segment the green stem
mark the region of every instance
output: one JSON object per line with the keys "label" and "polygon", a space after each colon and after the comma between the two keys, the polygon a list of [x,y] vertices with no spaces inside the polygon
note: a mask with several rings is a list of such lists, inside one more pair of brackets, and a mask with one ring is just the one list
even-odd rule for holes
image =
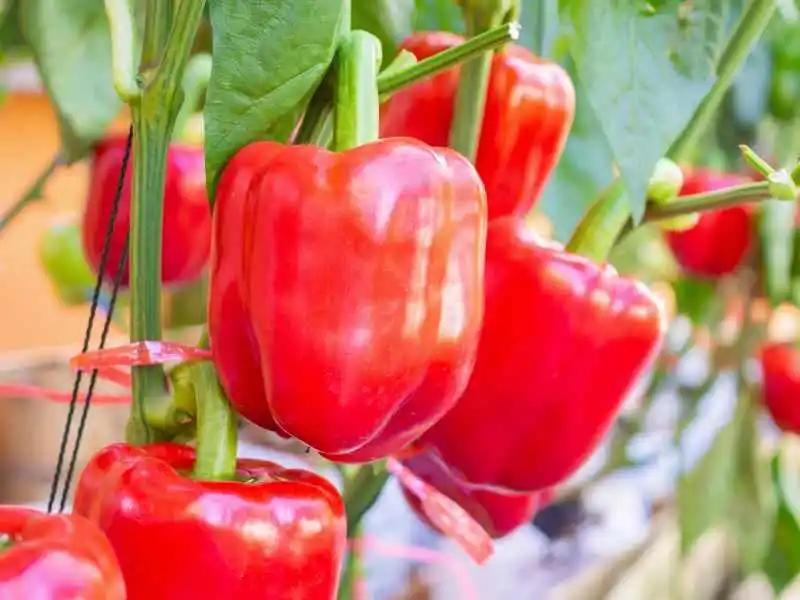
{"label": "green stem", "polygon": [[683,196],[663,205],[648,205],[644,219],[649,222],[658,221],[684,215],[711,210],[719,209],[737,205],[763,201],[771,198],[768,182],[754,182],[692,195]]}
{"label": "green stem", "polygon": [[[337,596],[337,600],[356,600],[357,587],[363,576],[363,572],[361,556],[359,550],[351,545],[349,549],[341,582]],[[355,540],[359,538],[361,534],[360,526],[349,536],[351,540]]]}
{"label": "green stem", "polygon": [[[472,58],[481,53],[501,46],[519,37],[519,24],[509,23],[473,38],[464,43],[418,62],[407,52],[402,52],[378,75],[378,88],[381,101],[386,101],[394,92],[444,71]],[[330,144],[330,136],[332,113],[330,91],[325,91],[321,86],[313,98],[295,141],[296,144],[314,143],[327,148]]]}
{"label": "green stem", "polygon": [[360,466],[353,476],[346,481],[343,496],[346,510],[348,531],[351,536],[357,531],[365,514],[374,505],[390,476],[383,463],[372,463]]}
{"label": "green stem", "polygon": [[34,202],[42,198],[43,190],[46,183],[59,167],[66,163],[60,151],[48,164],[31,185],[13,205],[7,209],[0,219],[0,233],[16,218],[23,212],[25,208]]}
{"label": "green stem", "polygon": [[566,247],[568,252],[584,256],[596,262],[601,262],[606,260],[621,231],[630,218],[630,209],[622,180],[618,179],[611,184],[590,209],[578,226]]}
{"label": "green stem", "polygon": [[736,27],[719,59],[717,66],[717,79],[710,91],[701,102],[691,120],[681,134],[673,143],[668,153],[668,157],[678,162],[688,159],[698,142],[705,133],[734,79],[754,44],[758,41],[768,24],[777,6],[776,0],[752,0],[742,14]]}
{"label": "green stem", "polygon": [[205,480],[231,480],[235,478],[237,459],[237,417],[219,384],[213,363],[204,361],[192,366],[192,376],[196,397],[197,406],[196,423],[197,429],[196,460],[193,474],[195,478]]}
{"label": "green stem", "polygon": [[185,135],[187,124],[191,117],[199,108],[208,86],[212,70],[212,58],[210,54],[202,53],[192,57],[187,64],[182,83],[184,99],[175,121],[173,138],[179,140]]}
{"label": "green stem", "polygon": [[[482,127],[493,55],[487,50],[463,65],[460,76],[449,140],[449,146],[464,156],[474,164],[476,159]],[[466,10],[467,34],[472,37],[478,33],[480,25],[474,15],[470,15]],[[494,15],[492,26],[499,24],[502,15]]]}
{"label": "green stem", "polygon": [[335,85],[334,134],[334,149],[341,152],[379,139],[379,97],[377,83],[377,76],[382,59],[380,42],[374,35],[362,31],[353,31],[346,36],[339,49]]}
{"label": "green stem", "polygon": [[105,10],[110,27],[112,50],[112,68],[114,87],[123,101],[130,103],[136,100],[141,94],[136,75],[137,67],[134,56],[136,47],[135,21],[129,0],[105,0]]}
{"label": "green stem", "polygon": [[293,144],[314,144],[322,146],[328,146],[328,137],[331,132],[330,125],[333,114],[333,84],[332,77],[328,76],[317,89],[313,96],[305,113],[299,130],[294,140]]}
{"label": "green stem", "polygon": [[474,37],[462,44],[420,61],[406,69],[401,71],[387,69],[379,76],[378,83],[379,93],[383,96],[391,94],[405,87],[449,69],[484,53],[502,46],[519,38],[520,27],[518,23],[512,22],[490,30]]}
{"label": "green stem", "polygon": [[[202,17],[205,0],[180,0],[173,22],[171,18],[172,6],[167,0],[149,0],[143,45],[142,68],[146,69],[141,100],[132,106],[134,141],[130,252],[131,292],[131,341],[160,340],[162,336],[161,323],[161,271],[163,204],[167,154],[169,143],[180,104],[181,82],[195,34]],[[161,365],[132,367],[133,402],[127,435],[131,443],[145,443],[169,438],[166,432],[159,431],[148,422],[148,415],[159,415],[169,410],[164,371]],[[164,19],[174,24],[167,40]],[[152,62],[163,55],[159,65]]]}
{"label": "green stem", "polygon": [[179,0],[145,0],[146,11],[145,16],[144,34],[140,67],[140,71],[145,72],[157,68],[161,61],[162,55],[168,42],[173,21],[174,4]]}

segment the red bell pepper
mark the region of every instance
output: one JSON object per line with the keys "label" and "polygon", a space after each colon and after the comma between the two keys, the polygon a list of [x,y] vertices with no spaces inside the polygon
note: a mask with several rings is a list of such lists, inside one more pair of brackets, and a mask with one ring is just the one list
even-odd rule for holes
{"label": "red bell pepper", "polygon": [[[537,57],[521,46],[509,45],[494,55],[476,163],[476,167],[486,187],[490,219],[506,215],[526,214],[534,205],[562,153],[573,120],[575,108],[575,91],[569,75],[559,65]],[[402,136],[413,137],[434,146],[447,146],[461,70],[456,67],[393,94],[381,110],[381,137]],[[462,43],[462,37],[447,32],[417,32],[403,42],[402,48],[412,53],[419,59],[424,59]]]}
{"label": "red bell pepper", "polygon": [[[686,272],[694,276],[713,278],[724,276],[735,271],[742,263],[753,240],[752,209],[749,205],[738,205],[722,209],[704,212],[695,226],[683,231],[670,231],[665,233],[666,239],[677,261]],[[680,195],[692,195],[729,187],[745,183],[750,180],[738,174],[721,173],[706,169],[695,169],[685,173],[684,183]]]}
{"label": "red bell pepper", "polygon": [[[520,494],[513,494],[491,491],[472,487],[458,479],[438,457],[429,452],[421,452],[403,461],[404,466],[411,470],[415,475],[454,501],[470,514],[492,538],[498,539],[507,536],[523,525],[531,522],[549,491]],[[419,499],[403,487],[404,497],[419,519],[433,529],[438,530],[421,509]]]}
{"label": "red bell pepper", "polygon": [[[175,143],[171,146],[167,156],[167,167],[164,194],[164,230],[162,260],[162,283],[167,284],[182,284],[197,278],[207,264],[211,240],[211,218],[206,189],[203,147]],[[93,150],[90,177],[90,188],[83,218],[83,248],[88,261],[94,272],[99,273],[101,256],[114,201],[126,145],[126,137],[115,136],[101,141]],[[132,161],[128,166],[104,275],[108,282],[113,281],[130,226]],[[129,270],[126,264],[120,284],[127,286],[129,282]]]}
{"label": "red bell pepper", "polygon": [[2,506],[0,510],[0,599],[9,600],[126,600],[126,591],[119,565],[110,544],[100,530],[84,518],[74,515],[50,515],[26,508]]}
{"label": "red bell pepper", "polygon": [[762,401],[774,421],[782,431],[800,434],[800,382],[800,350],[795,345],[786,343],[768,343],[760,351],[763,381],[762,388]]}
{"label": "red bell pepper", "polygon": [[579,467],[607,431],[630,389],[657,356],[666,327],[663,309],[656,297],[640,282],[618,276],[610,265],[600,266],[583,257],[565,252],[558,244],[541,241],[520,221],[510,217],[489,223],[486,258],[485,315],[476,363],[468,386],[458,403],[419,443],[430,445],[461,480],[496,491],[530,492],[556,486]]}
{"label": "red bell pepper", "polygon": [[433,149],[416,140],[378,140],[339,154],[311,146],[283,146],[266,142],[249,146],[235,156],[221,176],[214,213],[215,245],[212,262],[209,328],[212,351],[222,384],[237,411],[260,426],[285,431],[333,460],[359,462],[389,456],[417,438],[455,404],[466,384],[473,365],[483,312],[483,261],[486,227],[485,193],[476,171],[463,157],[447,149]]}
{"label": "red bell pepper", "polygon": [[346,541],[346,523],[342,498],[330,482],[312,473],[257,460],[239,459],[237,481],[195,481],[184,475],[194,466],[195,454],[192,448],[172,443],[137,447],[118,443],[104,449],[91,459],[81,476],[75,499],[74,511],[89,518],[105,531],[118,557],[124,575],[130,600],[177,600],[193,598],[208,600],[243,600],[269,598],[294,598],[306,600],[330,600],[335,598]]}

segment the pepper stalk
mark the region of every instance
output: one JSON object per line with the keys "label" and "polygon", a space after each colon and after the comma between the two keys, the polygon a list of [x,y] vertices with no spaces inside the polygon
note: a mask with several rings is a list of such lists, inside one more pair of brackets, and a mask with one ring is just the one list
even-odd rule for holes
{"label": "pepper stalk", "polygon": [[[474,164],[476,160],[481,133],[491,70],[492,52],[485,52],[466,63],[462,68],[456,99],[449,141],[450,147],[459,152]],[[515,19],[519,12],[520,7],[519,0],[461,0],[457,3],[462,7],[468,36],[472,37]]]}
{"label": "pepper stalk", "polygon": [[[161,266],[164,192],[167,152],[177,116],[183,99],[181,85],[194,37],[202,18],[205,0],[182,0],[178,3],[168,0],[148,0],[141,60],[138,81],[140,95],[130,100],[134,133],[130,247],[131,299],[131,342],[161,339]],[[170,408],[163,367],[159,365],[132,367],[133,404],[127,430],[128,441],[138,444],[169,439],[169,433],[152,426]],[[128,64],[125,60],[117,64]]]}

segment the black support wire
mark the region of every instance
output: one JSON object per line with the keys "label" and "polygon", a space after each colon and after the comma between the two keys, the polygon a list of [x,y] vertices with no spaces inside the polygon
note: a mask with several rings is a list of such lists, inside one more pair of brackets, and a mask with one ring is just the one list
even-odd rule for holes
{"label": "black support wire", "polygon": [[[98,274],[93,293],[82,349],[83,354],[88,351],[102,288],[112,237],[122,195],[125,178],[132,150],[133,129],[131,125],[128,134],[126,146],[100,260]],[[54,475],[52,480],[47,510],[49,514],[53,511],[67,453],[67,449],[79,396],[82,378],[82,371],[77,371],[62,436]],[[91,374],[65,478],[61,495],[59,512],[63,512],[66,506],[70,487],[73,478],[82,439],[98,374],[97,370],[93,370]],[[119,259],[112,286],[110,301],[100,339],[99,349],[103,349],[111,326],[114,309],[123,271],[127,262],[130,232],[128,231],[123,249]]]}

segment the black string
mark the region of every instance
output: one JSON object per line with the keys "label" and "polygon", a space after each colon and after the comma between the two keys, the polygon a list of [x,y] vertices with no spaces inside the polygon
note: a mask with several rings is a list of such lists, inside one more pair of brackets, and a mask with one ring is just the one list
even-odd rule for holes
{"label": "black string", "polygon": [[[132,148],[133,130],[132,125],[129,131],[119,177],[100,260],[99,270],[92,297],[89,316],[82,348],[82,352],[88,352],[95,318],[98,306],[113,233],[123,190],[124,183]],[[82,371],[77,371],[66,420],[64,427],[55,470],[51,486],[47,512],[51,514],[53,510],[62,472],[82,379]],[[60,511],[64,510],[75,467],[97,377],[97,370],[93,370],[84,401],[84,405],[63,489],[60,505]],[[118,290],[121,282],[122,273],[128,257],[128,244],[130,232],[128,232],[117,270],[114,278],[110,301],[101,337],[99,349],[104,347],[111,323]]]}

